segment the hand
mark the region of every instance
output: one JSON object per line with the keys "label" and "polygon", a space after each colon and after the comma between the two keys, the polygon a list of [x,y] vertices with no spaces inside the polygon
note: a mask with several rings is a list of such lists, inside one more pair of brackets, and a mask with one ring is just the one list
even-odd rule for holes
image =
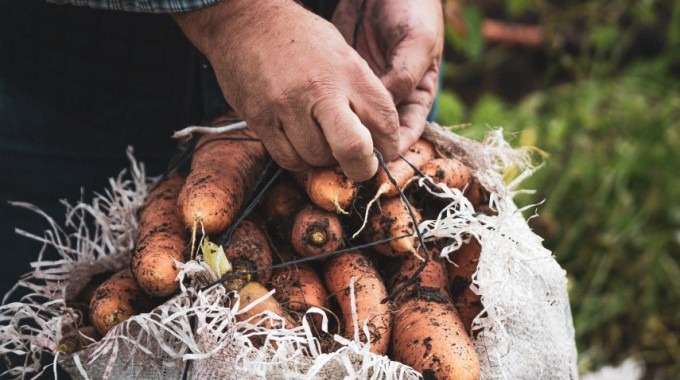
{"label": "hand", "polygon": [[444,26],[441,0],[364,0],[364,13],[360,21],[356,40],[354,35],[362,0],[340,0],[332,19],[349,44],[356,44],[356,48],[392,95],[398,110],[401,128],[400,133],[400,152],[404,152],[419,138],[424,128],[425,122],[437,92],[439,71],[444,43]]}
{"label": "hand", "polygon": [[398,115],[390,94],[358,53],[351,48],[333,25],[303,8],[292,0],[228,0],[196,11],[173,15],[187,36],[208,58],[214,69],[226,100],[260,137],[274,160],[286,169],[300,171],[312,166],[328,166],[338,163],[349,178],[359,181],[370,179],[377,170],[377,160],[372,152],[374,146],[389,160],[397,155],[399,143],[399,124]]}

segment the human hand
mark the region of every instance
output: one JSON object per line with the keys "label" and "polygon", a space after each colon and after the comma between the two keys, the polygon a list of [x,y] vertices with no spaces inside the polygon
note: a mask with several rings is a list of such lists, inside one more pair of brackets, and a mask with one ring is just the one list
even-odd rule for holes
{"label": "human hand", "polygon": [[[424,128],[425,122],[437,92],[439,71],[444,43],[444,26],[441,0],[340,0],[333,15],[332,21],[341,32],[349,44],[354,44],[357,50],[393,96],[399,114],[400,124],[400,152],[404,152],[419,138]],[[362,2],[364,9],[355,35],[355,30]]]}
{"label": "human hand", "polygon": [[368,179],[376,173],[378,165],[373,152],[375,146],[387,160],[397,156],[399,144],[399,119],[391,95],[357,52],[350,47],[332,24],[304,9],[292,0],[228,0],[196,11],[173,15],[187,36],[207,57],[212,64],[226,100],[259,136],[274,160],[287,170],[300,171],[312,166],[328,166],[338,163],[349,178],[359,181]]}

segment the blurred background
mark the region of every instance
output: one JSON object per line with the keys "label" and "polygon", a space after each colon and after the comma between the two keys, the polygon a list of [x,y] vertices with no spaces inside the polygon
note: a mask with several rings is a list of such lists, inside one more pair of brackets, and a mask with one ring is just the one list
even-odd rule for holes
{"label": "blurred background", "polygon": [[631,358],[645,363],[644,379],[680,379],[680,2],[669,0],[551,1],[534,0],[446,0],[447,34],[442,89],[436,120],[442,125],[451,126],[456,133],[480,139],[490,128],[502,127],[513,146],[535,146],[536,161],[545,165],[521,187],[537,191],[516,199],[520,206],[545,202],[530,211],[539,213],[530,223],[567,272],[579,356],[579,370],[584,373]]}

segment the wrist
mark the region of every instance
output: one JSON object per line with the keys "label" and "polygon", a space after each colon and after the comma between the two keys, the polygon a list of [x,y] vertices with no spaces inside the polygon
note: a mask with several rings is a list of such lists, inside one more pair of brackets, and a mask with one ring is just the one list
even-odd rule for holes
{"label": "wrist", "polygon": [[213,51],[220,50],[219,47],[248,37],[244,31],[245,27],[254,22],[258,17],[262,17],[268,7],[277,2],[287,2],[291,0],[261,0],[257,1],[247,0],[222,0],[214,4],[194,11],[175,13],[171,15],[191,42],[206,56],[210,57]]}

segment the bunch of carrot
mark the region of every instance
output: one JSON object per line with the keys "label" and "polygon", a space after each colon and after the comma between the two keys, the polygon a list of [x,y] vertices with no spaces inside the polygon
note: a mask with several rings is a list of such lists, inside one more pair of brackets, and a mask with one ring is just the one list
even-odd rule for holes
{"label": "bunch of carrot", "polygon": [[[89,304],[89,321],[99,334],[104,335],[115,325],[138,313],[146,312],[178,291],[178,264],[191,258],[194,237],[204,234],[221,243],[231,268],[219,286],[226,286],[243,307],[260,298],[261,303],[237,318],[255,318],[266,309],[282,317],[278,323],[269,322],[272,327],[300,325],[305,318],[329,351],[334,349],[333,332],[370,344],[370,350],[412,366],[427,378],[448,379],[472,379],[480,377],[479,363],[470,335],[472,319],[482,311],[480,299],[469,288],[480,252],[480,244],[473,238],[449,258],[456,264],[438,258],[438,252],[448,241],[421,242],[416,235],[416,227],[422,220],[437,214],[444,204],[411,183],[422,176],[462,191],[479,212],[494,213],[485,204],[485,192],[474,179],[468,167],[454,158],[443,157],[430,142],[421,139],[401,157],[387,163],[372,180],[364,183],[353,183],[337,168],[316,168],[303,173],[283,173],[256,198],[269,158],[263,145],[250,130],[242,130],[202,136],[196,143],[189,172],[167,177],[151,191],[139,212],[139,234],[129,268],[112,275],[84,296]],[[330,331],[322,332],[319,314],[306,314],[312,306],[332,315]],[[271,289],[276,289],[272,297],[261,300]]]}

